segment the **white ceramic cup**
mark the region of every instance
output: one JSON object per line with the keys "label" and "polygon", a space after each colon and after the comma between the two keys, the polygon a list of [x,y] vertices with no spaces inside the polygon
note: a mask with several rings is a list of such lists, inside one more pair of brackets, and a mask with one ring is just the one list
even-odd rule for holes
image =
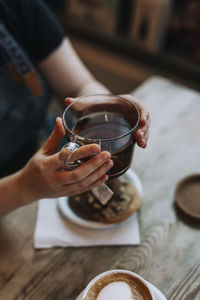
{"label": "white ceramic cup", "polygon": [[110,270],[102,273],[98,275],[88,283],[88,284],[84,290],[79,296],[77,299],[78,300],[84,300],[90,288],[94,285],[96,281],[103,277],[107,275],[119,273],[123,273],[128,274],[134,277],[135,278],[139,279],[145,286],[149,292],[152,298],[152,300],[156,300],[155,295],[153,291],[151,286],[140,276],[137,274],[127,270],[113,269],[115,270]]}

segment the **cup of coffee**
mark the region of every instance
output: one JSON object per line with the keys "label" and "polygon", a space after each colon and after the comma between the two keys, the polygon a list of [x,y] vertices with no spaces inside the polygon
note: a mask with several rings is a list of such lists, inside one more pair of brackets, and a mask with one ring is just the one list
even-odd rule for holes
{"label": "cup of coffee", "polygon": [[87,286],[80,296],[79,296],[77,300],[123,300],[155,300],[155,296],[151,288],[148,284],[142,277],[137,274],[130,271],[124,270],[110,270],[96,276]]}
{"label": "cup of coffee", "polygon": [[[109,94],[97,94],[95,95],[91,95],[79,97],[66,108],[63,114],[63,123],[67,137],[70,142],[70,150],[75,150],[82,145],[95,143],[100,144],[102,151],[109,151],[111,154],[111,158],[114,162],[113,166],[107,173],[110,178],[114,178],[120,176],[127,171],[131,164],[135,143],[135,132],[139,124],[140,114],[136,105],[132,102],[120,96]],[[79,162],[72,162],[68,165],[74,168],[78,166]]]}

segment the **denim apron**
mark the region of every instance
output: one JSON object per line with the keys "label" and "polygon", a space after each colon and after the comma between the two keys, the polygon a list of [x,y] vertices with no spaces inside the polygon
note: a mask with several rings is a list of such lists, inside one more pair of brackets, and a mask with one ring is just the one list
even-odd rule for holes
{"label": "denim apron", "polygon": [[3,63],[0,67],[0,178],[16,171],[23,166],[36,150],[38,138],[43,125],[50,97],[49,91],[44,81],[33,65],[31,61],[27,55],[17,42],[0,21],[0,57]]}

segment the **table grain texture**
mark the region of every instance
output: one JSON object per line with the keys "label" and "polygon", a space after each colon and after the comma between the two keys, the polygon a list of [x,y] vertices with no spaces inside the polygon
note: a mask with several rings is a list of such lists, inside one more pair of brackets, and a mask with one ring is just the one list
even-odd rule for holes
{"label": "table grain texture", "polygon": [[200,173],[200,93],[181,86],[174,82],[158,77],[152,77],[132,93],[145,104],[150,112],[152,121],[151,130],[148,146],[145,150],[136,147],[132,167],[140,177],[144,186],[144,194],[142,206],[139,212],[139,217],[141,240],[141,246],[117,246],[74,248],[56,248],[45,250],[33,250],[33,236],[36,219],[37,204],[35,203],[19,209],[0,220],[0,300],[20,300],[24,299],[31,300],[75,300],[79,293],[94,276],[106,270],[117,268],[127,269],[137,273],[158,287],[166,296],[168,300],[200,300],[200,221],[189,218],[180,211],[174,203],[174,193],[177,182],[186,176],[195,173]]}

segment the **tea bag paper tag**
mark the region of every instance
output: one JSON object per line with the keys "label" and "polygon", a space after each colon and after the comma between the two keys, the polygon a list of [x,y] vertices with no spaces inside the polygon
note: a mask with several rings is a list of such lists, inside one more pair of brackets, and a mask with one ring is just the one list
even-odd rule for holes
{"label": "tea bag paper tag", "polygon": [[106,203],[109,201],[113,194],[113,191],[105,184],[101,184],[101,185],[92,189],[93,194],[97,197],[96,198],[101,202],[102,205],[108,204]]}

